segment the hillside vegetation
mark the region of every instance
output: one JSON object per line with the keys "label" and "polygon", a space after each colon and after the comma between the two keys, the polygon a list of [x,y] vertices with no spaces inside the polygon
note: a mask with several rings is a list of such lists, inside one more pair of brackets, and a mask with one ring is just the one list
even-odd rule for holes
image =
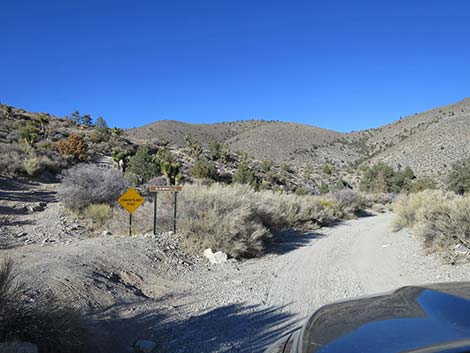
{"label": "hillside vegetation", "polygon": [[340,167],[353,166],[366,163],[372,165],[381,161],[395,168],[410,166],[418,177],[432,177],[442,181],[452,163],[470,155],[470,146],[467,142],[470,137],[470,97],[457,103],[401,118],[390,124],[381,127],[348,133],[341,133],[308,125],[273,121],[246,121],[212,124],[190,124],[173,121],[158,121],[142,127],[128,130],[129,139],[141,143],[154,140],[164,140],[180,146],[184,146],[184,136],[193,135],[203,146],[212,141],[228,144],[232,150],[244,152],[258,159],[269,159],[280,163],[284,161],[299,165],[306,163],[317,166],[326,163],[330,163]]}

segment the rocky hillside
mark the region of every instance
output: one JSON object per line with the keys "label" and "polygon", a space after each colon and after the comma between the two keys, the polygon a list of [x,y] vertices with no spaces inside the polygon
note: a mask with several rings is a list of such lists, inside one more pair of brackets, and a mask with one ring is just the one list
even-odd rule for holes
{"label": "rocky hillside", "polygon": [[280,163],[284,161],[299,165],[307,163],[316,166],[326,163],[334,164],[338,167],[356,165],[363,163],[372,164],[382,161],[394,167],[403,167],[410,166],[418,176],[432,176],[439,179],[445,176],[450,165],[455,161],[470,156],[470,97],[459,102],[403,118],[382,127],[345,134],[308,125],[274,121],[246,121],[212,124],[189,124],[172,121],[159,121],[139,128],[128,130],[130,139],[140,143],[146,140],[159,139],[167,140],[178,145],[184,145],[184,135],[191,135],[204,144],[213,141],[226,143],[235,151],[242,151],[260,160],[270,159]]}
{"label": "rocky hillside", "polygon": [[331,163],[339,165],[345,165],[355,161],[363,156],[355,150],[353,145],[345,144],[343,140],[346,135],[338,132],[303,124],[274,121],[263,121],[255,120],[210,124],[190,124],[176,121],[162,120],[138,128],[127,130],[129,138],[136,143],[141,144],[147,141],[163,140],[179,146],[185,146],[185,136],[190,135],[206,146],[211,141],[228,144],[233,151],[244,152],[253,157],[260,160],[270,159],[278,163],[286,161],[297,163],[308,163],[316,165],[327,163]]}
{"label": "rocky hillside", "polygon": [[432,176],[438,179],[446,175],[451,163],[470,156],[470,97],[455,104],[433,109],[425,112],[401,119],[393,123],[379,128],[358,133],[354,137],[360,136],[363,140],[363,147],[371,157],[369,163],[373,164],[382,161],[392,166],[411,166],[418,176]]}

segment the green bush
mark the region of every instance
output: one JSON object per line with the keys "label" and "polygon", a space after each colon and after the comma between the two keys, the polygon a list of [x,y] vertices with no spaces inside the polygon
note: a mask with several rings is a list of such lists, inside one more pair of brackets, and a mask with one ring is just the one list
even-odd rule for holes
{"label": "green bush", "polygon": [[[155,150],[148,146],[144,145],[139,147],[135,155],[129,158],[129,162],[127,172],[134,174],[141,177],[144,182],[149,180],[161,174],[160,159]],[[118,157],[124,157],[119,155]]]}
{"label": "green bush", "polygon": [[381,162],[366,169],[363,176],[360,184],[360,188],[362,191],[384,193],[391,193],[389,192],[397,193],[410,191],[412,183],[415,178],[413,171],[409,166],[402,170],[396,171],[391,167]]}
{"label": "green bush", "polygon": [[323,173],[328,174],[326,175],[331,175],[333,171],[330,165],[328,164],[324,164],[322,168]]}
{"label": "green bush", "polygon": [[206,159],[199,159],[195,164],[191,171],[193,177],[199,179],[211,179],[217,181],[218,179],[218,173],[216,167]]}
{"label": "green bush", "polygon": [[261,170],[265,173],[269,173],[274,165],[274,162],[271,160],[263,160],[261,164]]}
{"label": "green bush", "polygon": [[40,131],[39,128],[30,122],[26,125],[26,126],[20,129],[20,136],[22,140],[29,144],[33,144],[38,139]]}
{"label": "green bush", "polygon": [[233,182],[236,183],[243,184],[247,184],[254,187],[257,187],[259,182],[255,172],[244,162],[243,161],[239,163],[238,168],[234,175],[233,176]]}
{"label": "green bush", "polygon": [[462,195],[466,193],[470,192],[470,158],[468,158],[452,164],[451,169],[448,176],[447,183],[448,189],[458,194]]}

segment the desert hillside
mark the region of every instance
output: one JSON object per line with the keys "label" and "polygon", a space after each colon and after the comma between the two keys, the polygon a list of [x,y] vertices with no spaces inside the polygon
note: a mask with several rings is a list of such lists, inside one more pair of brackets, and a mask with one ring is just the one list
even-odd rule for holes
{"label": "desert hillside", "polygon": [[260,160],[270,159],[279,163],[286,161],[296,164],[305,164],[317,165],[329,163],[339,166],[347,166],[364,162],[372,164],[382,161],[396,168],[410,166],[418,176],[432,176],[438,178],[444,176],[452,163],[469,155],[470,149],[468,142],[470,135],[470,97],[459,102],[400,119],[390,124],[377,128],[353,132],[347,134],[303,124],[273,121],[246,121],[211,124],[190,124],[174,121],[159,121],[127,131],[129,138],[138,143],[161,139],[181,146],[185,144],[184,136],[191,135],[206,146],[211,140],[228,144],[232,150],[244,152]]}
{"label": "desert hillside", "polygon": [[368,150],[373,154],[370,163],[381,161],[395,167],[399,165],[406,166],[411,166],[417,175],[438,177],[446,175],[452,163],[470,156],[470,97],[454,104],[434,109],[402,119],[373,131],[367,141]]}

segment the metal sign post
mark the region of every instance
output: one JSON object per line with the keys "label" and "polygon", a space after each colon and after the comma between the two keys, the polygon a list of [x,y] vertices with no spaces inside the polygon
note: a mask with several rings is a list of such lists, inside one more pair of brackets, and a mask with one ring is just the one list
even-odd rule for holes
{"label": "metal sign post", "polygon": [[183,190],[183,186],[176,186],[172,185],[168,186],[157,186],[151,185],[153,186],[149,186],[149,192],[154,193],[154,209],[153,230],[153,234],[156,235],[157,231],[156,232],[157,216],[157,196],[158,192],[174,192],[173,205],[173,234],[176,234],[177,218],[177,193]]}
{"label": "metal sign post", "polygon": [[174,191],[174,205],[173,222],[173,234],[176,234],[176,230],[177,214],[177,191]]}
{"label": "metal sign post", "polygon": [[129,188],[127,191],[118,198],[118,201],[124,209],[126,209],[129,214],[129,236],[133,235],[132,234],[132,214],[137,208],[141,206],[144,200],[140,194],[133,188]]}
{"label": "metal sign post", "polygon": [[153,234],[156,235],[156,231],[157,217],[157,192],[155,192],[154,195],[154,211],[153,228]]}

